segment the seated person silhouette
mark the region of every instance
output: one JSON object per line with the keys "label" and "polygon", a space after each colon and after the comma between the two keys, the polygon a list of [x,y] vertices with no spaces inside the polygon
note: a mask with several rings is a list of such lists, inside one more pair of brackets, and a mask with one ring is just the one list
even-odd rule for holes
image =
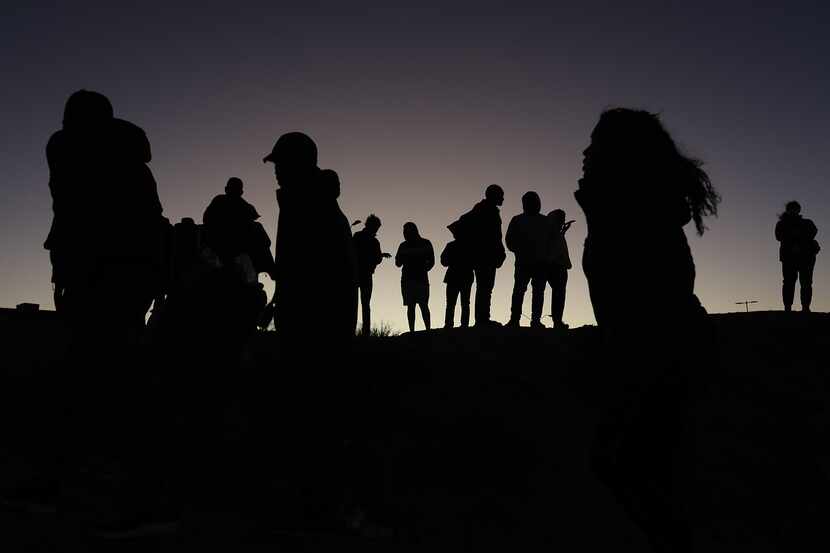
{"label": "seated person silhouette", "polygon": [[414,222],[407,222],[403,227],[404,242],[400,244],[395,257],[396,266],[402,268],[401,287],[403,303],[407,308],[407,316],[410,332],[415,332],[416,305],[420,309],[425,328],[429,331],[431,327],[429,305],[429,286],[428,273],[434,265],[435,261],[433,248],[430,241],[421,237]]}

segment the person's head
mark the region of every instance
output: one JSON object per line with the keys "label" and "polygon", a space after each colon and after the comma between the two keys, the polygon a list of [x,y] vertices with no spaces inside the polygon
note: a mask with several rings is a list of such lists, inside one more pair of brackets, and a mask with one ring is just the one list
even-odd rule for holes
{"label": "person's head", "polygon": [[243,194],[243,182],[240,178],[236,177],[231,177],[227,182],[225,187],[225,191],[226,195],[230,196],[241,197]]}
{"label": "person's head", "polygon": [[109,99],[101,93],[82,89],[77,91],[70,96],[65,105],[63,120],[63,128],[71,130],[84,130],[97,128],[113,119],[114,113],[112,105]]}
{"label": "person's head", "polygon": [[486,188],[485,193],[485,200],[486,200],[496,206],[502,206],[504,199],[504,191],[499,185],[495,184],[491,184]]}
{"label": "person's head", "polygon": [[674,205],[667,205],[678,200],[684,201],[700,235],[704,230],[703,217],[716,214],[720,199],[700,161],[682,154],[656,114],[645,111],[622,108],[615,108],[603,112],[591,135],[591,142],[584,152],[583,176],[580,182],[599,182],[604,187],[623,187],[615,191],[620,196],[650,208],[671,210]]}
{"label": "person's head", "polygon": [[408,222],[403,225],[403,236],[406,241],[410,241],[416,239],[420,236],[417,226],[414,222]]}
{"label": "person's head", "polygon": [[318,178],[318,182],[320,187],[320,190],[324,197],[336,199],[340,196],[341,186],[339,176],[336,171],[329,169],[325,169],[320,171]]}
{"label": "person's head", "polygon": [[521,199],[524,213],[530,215],[535,215],[541,213],[541,201],[539,195],[534,191],[529,191],[524,194]]}
{"label": "person's head", "polygon": [[798,201],[789,201],[785,206],[785,213],[781,215],[793,216],[791,217],[799,216],[801,212],[801,207]]}
{"label": "person's head", "polygon": [[547,216],[554,228],[558,230],[564,225],[566,218],[566,213],[560,209],[556,209],[549,212]]}
{"label": "person's head", "polygon": [[274,162],[275,174],[277,180],[281,186],[300,178],[304,178],[317,167],[317,147],[314,141],[306,134],[299,132],[290,132],[280,136],[269,154],[263,158],[263,162]]}
{"label": "person's head", "polygon": [[381,220],[374,214],[370,214],[366,219],[365,223],[365,227],[370,233],[374,234],[378,231],[381,226]]}

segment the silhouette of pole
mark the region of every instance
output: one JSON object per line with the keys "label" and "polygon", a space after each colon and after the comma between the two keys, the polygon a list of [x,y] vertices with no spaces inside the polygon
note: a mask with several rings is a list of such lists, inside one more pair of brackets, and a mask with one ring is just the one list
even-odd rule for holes
{"label": "silhouette of pole", "polygon": [[749,305],[752,304],[758,303],[758,301],[754,300],[745,300],[747,301],[738,302],[734,302],[738,305],[744,305],[748,314],[749,311]]}

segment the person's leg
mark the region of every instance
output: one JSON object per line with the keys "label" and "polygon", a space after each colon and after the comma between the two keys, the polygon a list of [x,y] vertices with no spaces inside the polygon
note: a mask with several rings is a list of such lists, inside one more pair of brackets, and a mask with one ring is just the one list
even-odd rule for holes
{"label": "person's leg", "polygon": [[407,305],[407,318],[410,332],[414,332],[416,311],[415,310],[416,304],[413,302]]}
{"label": "person's leg", "polygon": [[422,317],[426,331],[431,329],[431,315],[429,310],[428,301],[425,301],[418,304],[420,308]]}
{"label": "person's leg", "polygon": [[373,284],[371,276],[360,284],[360,297],[362,312],[362,332],[363,336],[369,336],[371,332],[371,324],[370,305],[373,288]]}
{"label": "person's leg", "polygon": [[459,287],[452,283],[447,283],[446,290],[446,301],[445,324],[445,328],[452,328],[454,325],[454,313],[455,307],[459,293]]}
{"label": "person's leg", "polygon": [[814,258],[805,262],[799,268],[800,295],[802,311],[809,312],[812,298],[812,292],[813,275],[816,259]]}
{"label": "person's leg", "polygon": [[475,269],[476,290],[475,299],[475,314],[476,324],[487,324],[490,320],[490,308],[492,292],[494,286],[496,269],[495,267],[480,267]]}
{"label": "person's leg", "polygon": [[472,284],[472,280],[468,283],[462,284],[460,288],[461,304],[461,319],[460,323],[461,327],[469,327],[470,311],[470,300]]}
{"label": "person's leg", "polygon": [[795,284],[798,275],[797,266],[791,262],[782,262],[783,281],[782,290],[782,297],[785,311],[790,311],[793,303]]}
{"label": "person's leg", "polygon": [[557,266],[553,268],[551,275],[551,286],[552,290],[551,305],[551,314],[553,321],[555,327],[559,326],[563,326],[563,316],[565,303],[568,274],[565,268]]}
{"label": "person's leg", "polygon": [[545,291],[547,280],[543,271],[539,271],[539,274],[535,274],[531,280],[532,290],[531,324],[538,326],[542,325],[541,319],[543,308]]}
{"label": "person's leg", "polygon": [[516,263],[514,271],[514,283],[511,301],[511,314],[508,326],[520,326],[520,321],[522,313],[523,303],[526,290],[531,277],[531,272],[528,267],[523,266]]}

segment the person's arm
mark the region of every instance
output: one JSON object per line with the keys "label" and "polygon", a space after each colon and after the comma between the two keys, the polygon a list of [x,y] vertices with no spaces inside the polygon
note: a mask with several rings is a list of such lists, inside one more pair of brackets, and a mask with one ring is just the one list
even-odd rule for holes
{"label": "person's arm", "polygon": [[805,222],[806,235],[808,240],[814,240],[817,234],[817,228],[812,220],[807,219]]}
{"label": "person's arm", "polygon": [[440,259],[442,266],[449,267],[451,260],[451,251],[452,243],[448,243],[445,247],[441,254]]}
{"label": "person's arm", "polygon": [[500,268],[504,262],[506,258],[506,253],[502,236],[502,222],[500,216],[496,215],[496,227],[498,244],[498,261],[496,266]]}
{"label": "person's arm", "polygon": [[403,251],[403,244],[400,244],[395,257],[395,266],[401,268],[404,263],[405,254]]}
{"label": "person's arm", "polygon": [[778,242],[782,241],[784,237],[783,226],[782,221],[779,220],[776,224],[775,227],[775,237]]}
{"label": "person's arm", "polygon": [[513,217],[510,222],[508,226],[507,232],[505,238],[506,245],[508,250],[512,252],[516,253],[519,248],[517,232],[516,227],[518,226],[516,217]]}
{"label": "person's arm", "polygon": [[383,259],[383,257],[379,242],[376,238],[373,241],[373,256],[372,262],[375,267],[381,263]]}

